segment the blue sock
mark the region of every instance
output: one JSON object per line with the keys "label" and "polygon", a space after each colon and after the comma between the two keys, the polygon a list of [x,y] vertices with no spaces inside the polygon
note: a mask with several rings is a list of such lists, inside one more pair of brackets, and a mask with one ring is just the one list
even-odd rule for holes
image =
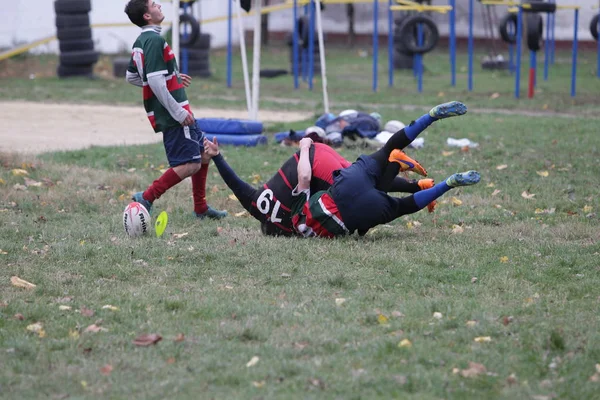
{"label": "blue sock", "polygon": [[423,131],[436,120],[428,114],[425,114],[408,126],[404,128],[405,134],[408,139],[413,140]]}
{"label": "blue sock", "polygon": [[448,186],[445,180],[432,187],[432,188],[420,191],[414,194],[413,197],[417,206],[419,210],[425,207],[434,200],[435,200],[451,189],[453,187]]}

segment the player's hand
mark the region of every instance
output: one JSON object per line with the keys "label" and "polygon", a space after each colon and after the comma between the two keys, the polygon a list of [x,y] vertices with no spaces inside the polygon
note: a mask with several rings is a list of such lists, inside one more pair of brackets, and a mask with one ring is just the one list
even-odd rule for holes
{"label": "player's hand", "polygon": [[300,149],[310,149],[311,145],[313,144],[313,140],[310,138],[304,138],[300,140],[299,145]]}
{"label": "player's hand", "polygon": [[188,114],[186,118],[181,124],[183,126],[191,126],[196,124],[196,121],[193,115],[189,111]]}
{"label": "player's hand", "polygon": [[188,87],[190,86],[192,79],[192,77],[186,74],[180,73],[180,78],[181,76],[183,86],[187,88]]}
{"label": "player's hand", "polygon": [[210,158],[214,157],[220,153],[219,151],[218,142],[216,137],[213,137],[213,142],[209,141],[205,136],[203,144],[204,146],[204,153]]}

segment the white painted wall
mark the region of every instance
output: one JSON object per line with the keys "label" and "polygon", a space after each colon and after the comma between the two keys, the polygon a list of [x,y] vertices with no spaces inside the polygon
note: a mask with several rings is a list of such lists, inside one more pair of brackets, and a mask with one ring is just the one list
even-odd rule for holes
{"label": "white painted wall", "polygon": [[[0,48],[11,48],[18,44],[34,41],[55,34],[53,0],[0,0],[2,21],[0,28]],[[130,27],[116,28],[99,28],[94,30],[93,34],[97,49],[104,53],[114,53],[128,50],[138,34],[140,29],[131,24],[123,11],[126,0],[92,0],[91,23],[129,23]],[[557,0],[560,5],[580,5],[579,32],[579,40],[592,40],[588,24],[596,11],[591,7],[598,4],[599,0]],[[347,28],[346,10],[345,5],[328,5],[323,15],[325,32],[346,32]],[[227,15],[228,0],[200,0],[195,4],[201,19]],[[573,37],[573,10],[562,10],[557,13],[556,26],[556,39],[569,40]],[[356,4],[356,24],[355,29],[357,33],[372,33],[372,3]],[[202,30],[213,35],[212,42],[214,47],[225,46],[227,38],[227,21],[202,25]],[[286,10],[272,14],[270,20],[270,30],[276,31],[291,30],[292,10]],[[457,0],[457,35],[468,36],[468,0]],[[486,36],[481,16],[481,5],[475,0],[475,36]],[[377,29],[383,34],[387,32],[386,10],[380,2],[380,16]],[[448,31],[447,16],[435,15],[441,34],[445,35]],[[58,47],[56,41],[36,48],[35,52],[58,52]],[[169,21],[173,11],[170,3],[163,3],[163,9]],[[252,29],[254,19],[245,17],[244,22],[246,29]],[[239,41],[235,24],[232,30],[235,44]],[[504,14],[506,7],[496,7],[499,18]],[[448,4],[444,1],[433,0],[433,4],[438,5]],[[284,0],[271,0],[272,3],[280,3]]]}

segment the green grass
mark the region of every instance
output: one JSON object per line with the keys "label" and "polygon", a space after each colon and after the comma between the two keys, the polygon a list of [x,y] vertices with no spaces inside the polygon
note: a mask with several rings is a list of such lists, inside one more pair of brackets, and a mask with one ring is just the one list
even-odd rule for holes
{"label": "green grass", "polygon": [[[254,219],[233,215],[241,210],[212,166],[207,191],[210,203],[231,213],[225,221],[197,221],[191,218],[190,182],[183,182],[157,201],[155,213],[169,211],[169,226],[163,238],[127,239],[120,218],[131,192],[142,189],[158,176],[165,161],[161,145],[102,148],[47,154],[36,157],[2,154],[0,166],[0,398],[109,398],[122,399],[205,398],[482,399],[547,398],[586,399],[596,398],[600,383],[590,380],[600,359],[598,305],[600,234],[598,228],[600,153],[597,119],[515,116],[474,112],[437,123],[424,132],[425,149],[411,152],[437,181],[458,170],[477,169],[483,175],[481,184],[447,193],[434,213],[419,212],[373,230],[368,236],[327,240],[307,240],[263,237]],[[229,164],[246,180],[266,181],[294,150],[271,144],[266,148],[223,148]],[[41,80],[34,83],[27,81],[2,82],[2,96],[14,88],[52,94],[52,101],[79,101],[77,93],[90,87],[91,101],[106,101],[107,82]],[[334,94],[390,118],[399,115],[386,105],[438,103],[437,91],[430,87],[425,95],[405,97],[409,89],[387,89],[377,95],[352,89]],[[446,137],[468,137],[481,145],[467,153],[445,146]],[[164,339],[151,347],[136,347],[131,340],[143,333],[159,333]],[[469,361],[483,364],[488,372],[470,378],[454,372],[468,369]],[[38,284],[35,290],[19,289],[10,285],[11,275]],[[10,172],[25,167],[29,178],[44,184],[18,190],[27,180]],[[510,100],[507,94],[506,107],[538,107],[542,101]],[[318,95],[304,90],[293,93],[306,108]],[[492,107],[495,103],[483,97],[466,102],[471,108]],[[565,91],[549,95],[577,113]],[[27,331],[27,325],[42,322],[46,337]],[[399,119],[413,120],[420,112],[402,110]],[[108,330],[101,333],[84,333],[92,323]],[[357,157],[359,149],[342,149],[348,160]],[[231,92],[216,79],[212,84],[225,94]],[[52,87],[65,84],[65,92],[58,97]],[[260,358],[256,366],[245,366],[255,355]],[[403,338],[412,342],[412,347],[398,347]],[[92,317],[80,313],[82,307],[95,311]],[[479,343],[473,339],[488,336],[492,341]],[[73,307],[70,311],[59,311],[60,304]],[[524,199],[522,192],[535,194],[534,199]],[[117,312],[101,308],[105,305],[117,306]],[[138,103],[133,95],[122,103]],[[238,105],[222,100],[216,106]],[[462,92],[447,92],[440,100]],[[366,107],[372,100],[383,106]],[[458,224],[463,233],[452,233]]]}

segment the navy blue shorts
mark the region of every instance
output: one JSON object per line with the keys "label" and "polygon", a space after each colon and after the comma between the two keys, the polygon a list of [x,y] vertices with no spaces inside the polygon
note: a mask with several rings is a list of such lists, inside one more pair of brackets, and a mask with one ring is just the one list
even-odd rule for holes
{"label": "navy blue shorts", "polygon": [[198,129],[196,125],[190,126],[181,126],[170,129],[163,132],[163,142],[167,157],[170,167],[175,167],[179,165],[190,163],[199,163],[201,160],[201,154],[204,149],[203,145],[204,133]]}
{"label": "navy blue shorts", "polygon": [[400,211],[406,200],[393,197],[375,188],[377,182],[382,174],[382,170],[374,158],[363,155],[354,163],[350,167],[340,170],[339,174],[335,177],[334,182],[330,191],[345,224],[351,233],[356,230],[365,231],[377,225],[389,222],[401,215]]}

